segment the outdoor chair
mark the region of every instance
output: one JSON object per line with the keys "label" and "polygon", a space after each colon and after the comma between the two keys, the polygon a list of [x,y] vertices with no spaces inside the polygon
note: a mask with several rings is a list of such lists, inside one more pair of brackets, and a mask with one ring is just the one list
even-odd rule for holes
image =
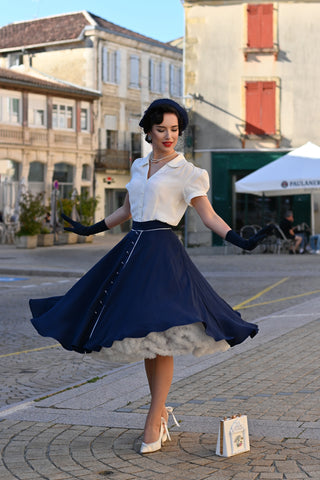
{"label": "outdoor chair", "polygon": [[[251,224],[253,225],[247,225],[243,226],[240,230],[240,236],[246,239],[248,239],[257,233],[262,228],[258,225]],[[261,245],[260,245],[255,249],[256,253],[262,253],[261,250]],[[252,251],[242,250],[243,255],[244,254],[247,253],[251,253],[255,251]]]}
{"label": "outdoor chair", "polygon": [[0,222],[0,243],[3,244],[5,243],[5,232],[6,228],[4,223],[2,222]]}
{"label": "outdoor chair", "polygon": [[19,229],[19,223],[17,222],[9,222],[3,225],[5,226],[3,233],[2,242],[4,244],[14,244],[15,242],[15,235],[16,233]]}
{"label": "outdoor chair", "polygon": [[282,230],[278,224],[273,224],[274,226],[274,232],[270,239],[271,248],[272,248],[274,253],[279,254],[283,252],[287,252],[295,245],[295,241],[293,239],[287,238]]}

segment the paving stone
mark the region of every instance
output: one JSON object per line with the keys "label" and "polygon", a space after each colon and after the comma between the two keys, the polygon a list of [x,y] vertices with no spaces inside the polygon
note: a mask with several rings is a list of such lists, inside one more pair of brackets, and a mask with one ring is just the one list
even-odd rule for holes
{"label": "paving stone", "polygon": [[[72,384],[72,388],[35,403],[14,405],[12,410],[0,411],[0,480],[67,480],[71,479],[96,480],[107,478],[114,480],[255,480],[320,479],[320,407],[319,403],[320,381],[319,361],[320,325],[319,319],[320,301],[311,298],[304,304],[291,303],[276,317],[271,317],[269,307],[264,307],[265,318],[258,322],[262,332],[254,339],[212,359],[176,361],[178,365],[168,404],[173,406],[182,428],[172,427],[172,442],[167,442],[160,452],[144,456],[139,454],[143,424],[150,401],[141,364],[110,370],[106,376],[103,363],[96,364],[86,357],[79,371],[72,362],[59,376],[66,386]],[[251,451],[228,458],[215,456],[219,418],[239,412],[248,414]],[[45,381],[51,381],[50,372],[37,368],[28,374],[22,359],[12,364],[12,377],[10,373],[11,363],[4,359],[5,383],[0,391],[9,403],[30,399],[30,390],[21,383],[18,391],[15,387],[19,369],[24,368],[35,388],[46,396]],[[102,379],[93,384],[74,384],[84,372],[88,372],[92,366],[100,371]],[[242,266],[242,275],[253,267],[253,263],[240,257],[233,263],[226,257],[221,274],[225,275],[225,267]],[[295,267],[295,276],[286,287],[288,296],[297,285],[296,275],[304,276],[306,269],[302,264]],[[52,361],[57,352],[48,350],[48,364]],[[248,319],[255,319],[253,311],[248,310]],[[284,264],[279,256],[277,267]],[[256,279],[262,277],[257,268]],[[261,258],[256,265],[266,262]],[[303,315],[315,315],[309,319]]]}

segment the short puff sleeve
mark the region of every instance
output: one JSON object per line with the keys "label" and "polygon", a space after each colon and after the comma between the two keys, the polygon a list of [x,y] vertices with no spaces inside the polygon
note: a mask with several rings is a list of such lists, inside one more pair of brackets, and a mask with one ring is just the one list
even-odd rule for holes
{"label": "short puff sleeve", "polygon": [[208,191],[210,187],[209,176],[207,171],[194,166],[194,170],[188,179],[187,183],[185,184],[184,191],[184,197],[185,201],[189,206],[192,199],[199,196],[206,196]]}

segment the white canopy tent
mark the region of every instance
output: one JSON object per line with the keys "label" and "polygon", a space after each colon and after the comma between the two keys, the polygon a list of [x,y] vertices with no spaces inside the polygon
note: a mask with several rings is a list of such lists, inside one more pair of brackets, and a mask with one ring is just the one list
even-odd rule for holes
{"label": "white canopy tent", "polygon": [[294,150],[243,178],[235,183],[236,193],[249,193],[261,196],[271,196],[307,194],[311,194],[311,226],[312,234],[314,234],[314,192],[320,192],[320,147],[310,142]]}

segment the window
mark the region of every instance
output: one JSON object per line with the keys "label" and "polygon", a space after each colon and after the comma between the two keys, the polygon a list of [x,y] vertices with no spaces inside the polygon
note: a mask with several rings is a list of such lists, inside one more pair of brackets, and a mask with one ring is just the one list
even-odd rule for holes
{"label": "window", "polygon": [[135,133],[131,132],[131,157],[132,161],[133,161],[138,158],[140,158],[142,154],[141,151],[141,134],[139,133]]}
{"label": "window", "polygon": [[138,56],[132,55],[130,57],[130,74],[129,87],[132,88],[140,88],[140,59]]}
{"label": "window", "polygon": [[90,191],[89,187],[85,186],[81,186],[80,191],[80,195],[83,196],[88,197],[90,195]]}
{"label": "window", "polygon": [[74,130],[75,126],[74,123],[74,106],[55,103],[53,103],[52,112],[52,122],[53,128],[58,129],[63,129]]}
{"label": "window", "polygon": [[84,132],[88,132],[91,130],[91,126],[90,117],[91,117],[90,112],[90,104],[87,102],[81,102],[79,109],[80,127],[80,131]]}
{"label": "window", "polygon": [[149,87],[151,92],[158,93],[164,93],[166,89],[166,66],[164,62],[160,62],[150,59],[149,64]]}
{"label": "window", "polygon": [[173,96],[180,97],[183,95],[182,88],[183,90],[182,72],[182,68],[171,64],[170,67],[170,95]]}
{"label": "window", "polygon": [[102,53],[102,78],[103,82],[108,83],[120,84],[120,61],[121,60],[120,51],[110,50],[103,46]]}
{"label": "window", "polygon": [[41,109],[35,109],[33,113],[34,117],[34,122],[33,122],[35,126],[45,126],[45,110]]}
{"label": "window", "polygon": [[245,86],[246,92],[246,133],[254,135],[272,135],[276,133],[276,81],[248,81]]}
{"label": "window", "polygon": [[30,163],[28,179],[29,182],[43,182],[44,180],[44,173],[45,167],[43,163],[36,161]]}
{"label": "window", "polygon": [[45,189],[45,164],[38,161],[35,161],[30,163],[29,169],[28,180],[28,187],[31,193],[35,195],[44,191]]}
{"label": "window", "polygon": [[88,109],[82,108],[81,107],[80,118],[81,131],[88,131],[89,129],[89,114]]}
{"label": "window", "polygon": [[46,116],[47,112],[46,103],[46,97],[42,95],[37,95],[29,94],[28,109],[28,113],[29,125],[35,127],[46,127]]}
{"label": "window", "polygon": [[260,49],[269,48],[273,48],[273,4],[272,3],[268,4],[252,4],[247,6],[247,26],[248,30],[247,45],[248,48],[255,48]]}
{"label": "window", "polygon": [[20,93],[17,93],[6,90],[0,90],[0,121],[4,123],[18,125],[22,123],[22,98]]}
{"label": "window", "polygon": [[83,180],[87,180],[89,181],[91,177],[90,173],[91,171],[90,165],[86,164],[83,164],[82,169],[82,175],[81,179]]}
{"label": "window", "polygon": [[106,149],[117,149],[118,145],[118,132],[114,130],[106,130]]}
{"label": "window", "polygon": [[59,183],[59,187],[61,198],[68,198],[71,196],[73,189],[73,178],[74,170],[73,166],[69,165],[65,163],[58,163],[54,165],[53,182],[57,180]]}
{"label": "window", "polygon": [[8,64],[9,68],[15,66],[23,65],[23,54],[19,53],[15,54],[9,54],[8,59]]}
{"label": "window", "polygon": [[21,124],[21,99],[19,98],[15,98],[9,97],[8,100],[8,119],[9,123],[16,124]]}
{"label": "window", "polygon": [[1,178],[2,180],[6,178],[11,180],[15,182],[18,182],[20,177],[20,163],[16,161],[7,159],[1,159],[0,162],[0,172]]}

